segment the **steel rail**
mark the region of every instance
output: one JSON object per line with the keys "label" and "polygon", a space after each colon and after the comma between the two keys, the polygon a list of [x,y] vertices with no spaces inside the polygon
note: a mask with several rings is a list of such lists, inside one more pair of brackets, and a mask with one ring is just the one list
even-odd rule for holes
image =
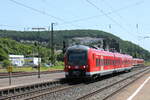
{"label": "steel rail", "polygon": [[[84,85],[82,84],[77,84],[79,85],[70,86],[66,88],[55,90],[57,91],[48,91],[44,93],[39,93],[41,94],[34,95],[30,97],[25,98],[24,100],[35,100],[39,99],[44,98],[53,93],[58,92],[72,88],[78,87]],[[144,71],[140,71],[139,73],[136,73],[136,76],[138,74],[145,71],[144,69]],[[129,78],[130,77],[131,79],[131,76],[127,77]],[[117,83],[119,83],[118,81]],[[133,77],[134,77],[134,76],[133,75]],[[108,88],[108,87],[107,86],[107,88]],[[80,100],[80,99],[79,98],[79,100]]]}
{"label": "steel rail", "polygon": [[[16,94],[10,96],[6,96],[2,95],[0,98],[0,100],[7,100],[11,99],[15,98],[13,99],[17,99],[21,100],[19,99],[31,100],[35,99],[36,100],[36,99],[42,97],[43,99],[46,95],[61,91],[71,88],[74,88],[82,85],[84,84],[72,85],[66,85],[66,86],[64,85],[60,86],[62,85],[58,86],[55,86],[50,88],[49,86],[51,85],[51,82],[47,83],[40,83],[44,85],[37,84],[35,85],[38,85],[37,90],[36,88],[35,90],[36,86],[33,85],[33,88],[32,88],[25,92],[24,93]],[[27,86],[23,88],[28,88],[28,86]],[[144,69],[143,73],[145,71]],[[135,73],[138,74],[140,73]],[[64,80],[64,82],[63,85],[65,82]],[[129,77],[131,77],[130,75]],[[58,83],[60,83],[59,81]],[[80,98],[78,99],[80,100]],[[140,72],[141,74],[141,71]]]}
{"label": "steel rail", "polygon": [[[133,75],[126,78],[116,82],[117,82],[113,83],[112,84],[108,85],[100,89],[97,90],[95,91],[86,95],[83,96],[79,98],[77,100],[85,100],[92,97],[92,96],[95,96],[96,94],[99,94],[101,92],[109,88],[113,87],[115,85],[120,83],[128,79],[135,77],[136,75],[138,75],[138,74],[143,72],[143,74],[138,77],[129,83],[121,88],[118,91],[132,83],[144,75],[147,74],[148,72],[150,72],[149,70],[147,71],[147,68],[144,70],[140,72],[136,73]],[[115,91],[109,95],[105,97],[104,100],[105,100],[117,92],[117,91]],[[146,71],[146,72],[145,71]],[[145,73],[144,73],[145,72]]]}
{"label": "steel rail", "polygon": [[68,86],[61,88],[57,89],[53,91],[48,91],[44,93],[39,94],[31,97],[28,97],[22,100],[37,100],[39,98],[43,98],[47,96],[48,95],[58,92],[62,91],[73,88],[78,87],[84,84],[79,84],[77,85]]}
{"label": "steel rail", "polygon": [[62,85],[64,86],[58,86],[53,88],[49,88],[37,90],[32,91],[28,92],[15,95],[11,96],[4,97],[6,96],[2,97],[2,99],[0,99],[1,100],[12,100],[10,99],[15,100],[13,99],[18,100],[16,99],[21,100],[19,99],[23,100],[27,100],[25,99],[31,97],[36,94],[37,96],[37,94],[41,94],[42,92],[42,94],[48,91],[51,91],[51,93],[56,92],[60,90],[66,89],[67,88],[71,88],[68,86]]}
{"label": "steel rail", "polygon": [[65,85],[58,86],[51,88],[42,89],[34,91],[30,91],[30,92],[23,93],[16,95],[4,97],[1,99],[0,100],[8,100],[12,99],[13,100],[13,99],[18,100],[16,99],[21,100],[19,99],[24,100],[33,100],[34,99],[35,100],[40,97],[42,97],[46,95],[58,92],[68,89],[77,87],[82,85],[84,84],[73,85],[63,84]]}
{"label": "steel rail", "polygon": [[106,96],[103,100],[105,100],[111,97],[122,90],[123,89],[133,83],[137,80],[142,77],[146,74],[150,72],[150,71],[147,72],[138,77],[132,81],[128,83],[122,87],[121,87],[115,91],[110,94],[111,95]]}
{"label": "steel rail", "polygon": [[[61,86],[65,84],[65,80],[58,80],[54,81],[50,81],[37,83],[29,85],[21,86],[17,87],[13,87],[9,89],[10,88],[2,90],[0,92],[0,100],[4,100],[7,99],[5,100],[12,98],[13,97],[17,97],[22,96],[27,94],[28,96],[29,93],[33,93],[37,92],[41,90],[43,90],[43,91],[47,89],[51,89]],[[1,99],[2,98],[4,99]]]}

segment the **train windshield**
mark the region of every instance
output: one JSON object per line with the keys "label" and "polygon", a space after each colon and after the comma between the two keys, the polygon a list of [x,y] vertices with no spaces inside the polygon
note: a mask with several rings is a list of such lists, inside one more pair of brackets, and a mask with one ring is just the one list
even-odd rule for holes
{"label": "train windshield", "polygon": [[87,52],[85,51],[70,51],[68,54],[68,64],[74,66],[78,65],[76,66],[82,66],[87,64]]}

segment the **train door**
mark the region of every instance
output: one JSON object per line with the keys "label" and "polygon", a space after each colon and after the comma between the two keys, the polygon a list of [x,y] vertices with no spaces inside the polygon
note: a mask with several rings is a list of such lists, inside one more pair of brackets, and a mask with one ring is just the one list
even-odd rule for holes
{"label": "train door", "polygon": [[90,65],[90,72],[92,72],[96,71],[96,57],[95,53],[92,53],[92,55]]}
{"label": "train door", "polygon": [[116,63],[115,65],[116,60],[115,62],[116,58],[115,54],[114,53],[113,65],[114,71],[116,68]]}
{"label": "train door", "polygon": [[100,55],[96,55],[95,60],[96,58],[96,65],[95,69],[96,71],[100,71],[101,70],[100,67]]}
{"label": "train door", "polygon": [[114,62],[114,57],[112,55],[110,58],[110,70],[113,70],[114,69],[113,60]]}
{"label": "train door", "polygon": [[100,70],[103,71],[104,69],[104,56],[100,56]]}

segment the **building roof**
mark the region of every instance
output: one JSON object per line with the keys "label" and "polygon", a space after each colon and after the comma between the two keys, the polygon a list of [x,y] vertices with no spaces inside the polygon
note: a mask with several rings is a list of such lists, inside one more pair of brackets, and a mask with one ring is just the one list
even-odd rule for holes
{"label": "building roof", "polygon": [[9,57],[17,57],[24,58],[24,55],[9,55]]}

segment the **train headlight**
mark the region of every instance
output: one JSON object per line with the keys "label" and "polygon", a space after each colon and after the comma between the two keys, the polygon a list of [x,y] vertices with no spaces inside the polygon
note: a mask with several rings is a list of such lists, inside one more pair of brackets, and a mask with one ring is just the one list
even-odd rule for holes
{"label": "train headlight", "polygon": [[72,67],[68,66],[69,69]]}
{"label": "train headlight", "polygon": [[83,66],[83,68],[86,68],[86,66]]}

